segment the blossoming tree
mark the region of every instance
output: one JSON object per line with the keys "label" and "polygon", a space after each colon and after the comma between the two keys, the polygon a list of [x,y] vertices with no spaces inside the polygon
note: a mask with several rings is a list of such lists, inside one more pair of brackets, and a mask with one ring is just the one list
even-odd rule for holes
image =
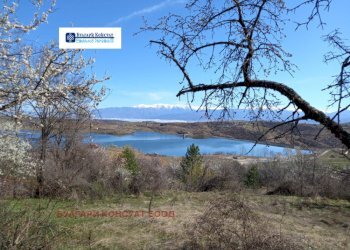
{"label": "blossoming tree", "polygon": [[24,115],[31,117],[34,124],[40,127],[41,135],[40,146],[40,158],[41,162],[38,166],[36,173],[39,186],[42,186],[43,181],[42,168],[45,161],[48,142],[55,128],[61,122],[67,119],[74,119],[79,116],[88,117],[92,108],[96,107],[105,93],[104,88],[100,88],[96,85],[109,78],[98,79],[94,74],[87,74],[89,68],[95,60],[85,58],[82,50],[60,50],[54,42],[40,48],[35,48],[31,45],[25,43],[22,39],[27,33],[35,29],[41,24],[47,21],[47,17],[53,10],[54,2],[50,2],[49,7],[40,14],[39,13],[45,4],[41,0],[33,1],[34,6],[39,10],[33,16],[33,20],[28,24],[21,23],[16,17],[17,6],[16,1],[9,1],[5,0],[4,5],[0,11],[0,114],[9,116],[20,122]]}

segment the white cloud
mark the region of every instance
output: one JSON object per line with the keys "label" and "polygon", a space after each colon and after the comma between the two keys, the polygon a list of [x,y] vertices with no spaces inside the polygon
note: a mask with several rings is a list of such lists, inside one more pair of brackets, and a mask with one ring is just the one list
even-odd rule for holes
{"label": "white cloud", "polygon": [[184,3],[184,0],[166,0],[162,2],[161,2],[158,4],[151,6],[145,8],[140,10],[135,11],[130,14],[129,15],[118,18],[117,20],[112,23],[114,25],[131,19],[137,17],[152,13],[160,10],[171,5],[177,4]]}

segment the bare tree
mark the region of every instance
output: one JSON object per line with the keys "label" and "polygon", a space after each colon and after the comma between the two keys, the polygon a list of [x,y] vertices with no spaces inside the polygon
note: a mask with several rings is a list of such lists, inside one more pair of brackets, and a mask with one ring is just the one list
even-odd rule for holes
{"label": "bare tree", "polygon": [[[280,121],[277,125],[270,128],[263,136],[275,129],[286,124],[290,125],[289,133],[295,131],[299,122],[310,119],[320,123],[338,138],[346,148],[350,149],[350,135],[340,123],[339,115],[349,107],[349,78],[350,60],[349,48],[340,37],[339,30],[325,37],[340,53],[330,53],[325,56],[326,61],[338,59],[342,61],[340,73],[335,82],[329,85],[326,89],[331,91],[332,105],[337,105],[337,114],[333,117],[329,117],[323,112],[314,107],[300,96],[297,92],[286,83],[277,82],[268,79],[271,75],[280,71],[289,72],[292,76],[296,67],[290,60],[291,54],[284,49],[281,42],[286,37],[282,29],[290,22],[287,16],[302,8],[310,8],[309,16],[297,23],[296,29],[306,26],[308,29],[310,22],[317,21],[321,27],[325,24],[322,18],[322,11],[327,11],[332,0],[304,0],[297,3],[292,1],[276,0],[190,0],[186,5],[187,14],[183,16],[171,14],[160,19],[159,23],[155,25],[149,25],[146,21],[142,31],[152,31],[158,34],[159,39],[150,41],[152,45],[157,45],[159,55],[177,66],[183,74],[182,87],[177,96],[188,95],[192,101],[196,93],[201,93],[202,103],[210,117],[212,110],[221,109],[222,117],[231,116],[232,107],[244,107],[250,109],[253,120],[259,120],[267,113],[276,120]],[[209,82],[201,82],[195,74],[191,73],[194,66],[199,67],[205,72],[209,72],[214,79]],[[286,118],[281,115],[288,108],[294,108],[292,114]],[[286,4],[297,4],[290,7]],[[285,132],[278,136],[283,136]]]}

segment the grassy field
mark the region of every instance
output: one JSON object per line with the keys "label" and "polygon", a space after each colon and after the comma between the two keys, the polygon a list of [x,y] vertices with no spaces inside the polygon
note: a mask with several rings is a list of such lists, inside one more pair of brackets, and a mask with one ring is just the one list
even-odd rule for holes
{"label": "grassy field", "polygon": [[[231,196],[234,194],[227,192],[216,192],[194,193],[169,191],[153,198],[151,208],[154,212],[158,210],[175,212],[175,217],[151,217],[147,216],[117,217],[71,217],[67,214],[58,214],[58,211],[84,211],[139,210],[148,211],[151,197],[146,194],[138,197],[121,195],[95,201],[73,201],[25,199],[21,200],[6,200],[18,210],[24,209],[29,213],[34,211],[40,206],[43,213],[47,214],[51,213],[51,219],[64,231],[53,245],[53,249],[177,249],[188,238],[186,231],[193,224],[197,217],[205,211],[209,202],[219,198]],[[304,248],[319,249],[350,249],[350,202],[341,200],[333,200],[317,198],[300,198],[292,196],[271,196],[263,195],[263,190],[256,191],[246,191],[237,195],[242,197],[247,204],[272,227],[276,229],[283,235],[292,238],[302,244]]]}

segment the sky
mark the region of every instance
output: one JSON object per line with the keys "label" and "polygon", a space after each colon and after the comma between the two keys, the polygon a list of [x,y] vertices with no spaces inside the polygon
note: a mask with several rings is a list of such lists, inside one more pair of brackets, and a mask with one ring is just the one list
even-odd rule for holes
{"label": "sky", "polygon": [[[184,14],[185,0],[69,0],[57,0],[55,11],[48,17],[48,22],[29,34],[26,39],[33,44],[42,45],[50,41],[58,41],[58,33],[59,27],[122,27],[122,50],[88,50],[83,53],[87,57],[93,57],[97,60],[92,70],[99,76],[109,75],[111,79],[103,83],[109,89],[108,94],[100,105],[100,108],[134,106],[142,104],[186,104],[187,99],[183,97],[179,100],[175,95],[181,88],[179,82],[183,79],[180,71],[174,66],[161,59],[156,53],[156,48],[148,46],[149,40],[158,38],[151,33],[144,33],[136,35],[143,23],[142,17],[154,23],[159,18],[170,13]],[[287,26],[285,30],[287,37],[283,43],[285,49],[293,54],[291,61],[299,66],[293,77],[288,74],[273,75],[269,79],[284,83],[293,88],[312,105],[322,110],[331,111],[327,106],[329,97],[322,89],[333,80],[332,76],[338,74],[339,66],[335,63],[327,64],[323,63],[323,55],[331,49],[321,38],[336,27],[343,31],[344,37],[350,37],[350,30],[347,23],[350,1],[345,0],[333,1],[329,14],[324,12],[324,18],[328,23],[324,29],[318,28],[316,24],[312,24],[308,29],[303,28],[296,31],[294,25]],[[24,20],[29,19],[33,11],[29,0],[20,0],[18,16]],[[306,12],[298,12],[293,18],[305,17]],[[201,79],[210,83],[212,78],[210,74]],[[203,75],[199,68],[194,74]],[[194,101],[194,105],[199,105],[200,98]]]}

